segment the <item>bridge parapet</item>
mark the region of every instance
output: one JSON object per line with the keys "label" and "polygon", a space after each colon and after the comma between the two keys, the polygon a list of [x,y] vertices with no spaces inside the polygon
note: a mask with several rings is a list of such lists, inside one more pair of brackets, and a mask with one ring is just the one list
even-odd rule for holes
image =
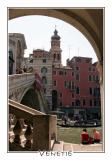
{"label": "bridge parapet", "polygon": [[11,89],[23,86],[29,85],[30,83],[30,85],[35,81],[35,77],[34,73],[22,73],[24,74],[19,74],[9,75],[9,87],[10,91]]}
{"label": "bridge parapet", "polygon": [[14,100],[18,102],[20,102],[22,98],[22,97],[24,94],[25,90],[27,90],[32,87],[33,83],[34,85],[35,78],[35,74],[33,73],[25,73],[21,74],[17,74],[9,75],[9,98]]}
{"label": "bridge parapet", "polygon": [[9,151],[32,151],[45,150],[47,151],[52,150],[53,145],[52,141],[58,140],[57,139],[57,130],[56,123],[57,125],[57,120],[56,116],[48,115],[46,115],[46,114],[30,108],[26,106],[12,100],[9,100],[9,142]]}

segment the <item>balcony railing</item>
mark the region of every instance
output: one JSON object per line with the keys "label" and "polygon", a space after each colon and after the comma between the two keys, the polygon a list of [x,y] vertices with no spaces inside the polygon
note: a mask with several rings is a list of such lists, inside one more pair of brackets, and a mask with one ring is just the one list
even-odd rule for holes
{"label": "balcony railing", "polygon": [[53,145],[54,143],[57,139],[57,126],[56,128],[57,121],[57,117],[52,115],[47,115],[43,113],[30,108],[26,106],[16,102],[12,100],[9,100],[9,151],[36,151],[41,150],[39,151],[45,150],[47,151],[52,150]]}

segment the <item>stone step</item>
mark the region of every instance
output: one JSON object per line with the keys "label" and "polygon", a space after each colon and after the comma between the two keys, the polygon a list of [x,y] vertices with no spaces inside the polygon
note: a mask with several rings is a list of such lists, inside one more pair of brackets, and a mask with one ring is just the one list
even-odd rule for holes
{"label": "stone step", "polygon": [[53,149],[53,151],[63,151],[63,141],[58,141],[60,142],[55,142]]}
{"label": "stone step", "polygon": [[103,151],[103,147],[102,144],[92,144],[88,145],[76,144],[68,143],[61,141],[56,143],[55,142],[53,149],[53,151],[65,151],[80,152],[99,152]]}
{"label": "stone step", "polygon": [[73,144],[72,147],[73,147],[73,151],[76,152],[100,152],[104,149],[103,148],[102,144],[92,144],[88,145],[78,144]]}
{"label": "stone step", "polygon": [[63,151],[73,151],[73,147],[72,144],[68,143],[64,143],[63,146]]}

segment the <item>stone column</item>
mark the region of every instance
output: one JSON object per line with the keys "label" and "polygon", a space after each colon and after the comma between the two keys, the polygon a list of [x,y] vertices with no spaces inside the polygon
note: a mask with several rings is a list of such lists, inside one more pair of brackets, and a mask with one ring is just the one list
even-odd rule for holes
{"label": "stone column", "polygon": [[50,138],[49,134],[50,136],[49,131],[49,122],[50,116],[48,115],[36,115],[35,117],[34,115],[33,124],[33,150],[36,151],[40,150],[41,151],[46,150],[44,151],[49,151],[51,146]]}
{"label": "stone column", "polygon": [[103,79],[103,62],[98,62],[97,67],[97,69],[99,73],[100,77],[100,82],[99,80],[100,85],[100,89],[101,99],[101,118],[103,123],[104,117],[104,92]]}

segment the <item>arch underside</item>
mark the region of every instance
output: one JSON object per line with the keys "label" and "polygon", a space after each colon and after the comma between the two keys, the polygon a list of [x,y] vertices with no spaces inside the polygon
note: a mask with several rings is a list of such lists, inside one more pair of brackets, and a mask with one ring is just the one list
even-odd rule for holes
{"label": "arch underside", "polygon": [[29,8],[11,9],[10,7],[9,12],[9,19],[11,19],[24,16],[33,15],[40,15],[52,17],[60,19],[70,24],[79,30],[88,40],[91,44],[97,56],[99,61],[102,62],[103,60],[103,10],[102,8],[98,9],[92,8],[94,9],[76,9],[78,8],[72,9],[59,9],[47,8],[49,9],[43,8],[44,9],[36,8],[32,8],[34,9]]}
{"label": "arch underside", "polygon": [[27,88],[22,92],[22,93],[19,99],[19,101],[20,103],[32,108],[42,112],[47,113],[49,110],[49,108],[47,104],[45,99],[43,97],[43,93],[39,90],[34,89],[34,88],[35,87],[31,86]]}
{"label": "arch underside", "polygon": [[39,100],[37,95],[34,89],[29,89],[25,94],[22,99],[21,102],[21,104],[23,104],[32,108],[40,111],[41,110],[39,104]]}

